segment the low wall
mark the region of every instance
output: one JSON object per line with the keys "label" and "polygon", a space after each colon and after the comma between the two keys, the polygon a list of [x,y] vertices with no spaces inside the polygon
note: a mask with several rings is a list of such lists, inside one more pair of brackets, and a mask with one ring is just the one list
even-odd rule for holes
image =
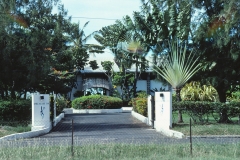
{"label": "low wall", "polygon": [[[185,137],[183,133],[169,129],[161,129],[156,132],[159,132],[164,135],[170,137],[178,138],[181,139]],[[132,111],[131,113],[133,117],[134,117],[142,122],[147,124],[147,125],[151,126],[151,122],[150,124],[148,118],[140,114],[135,112],[136,111]],[[157,121],[154,121],[154,128],[156,128],[155,125],[156,123],[155,122]]]}
{"label": "low wall", "polygon": [[134,111],[132,111],[131,114],[132,116],[144,123],[150,126],[152,125],[150,124],[149,123],[149,122],[148,118]]}
{"label": "low wall", "polygon": [[[30,138],[35,137],[49,133],[51,131],[52,127],[51,126],[46,128],[42,127],[44,128],[39,127],[39,130],[37,130],[26,132],[13,134],[5,136],[0,138],[0,141],[7,140],[5,141],[10,140],[14,140],[26,138]],[[58,122],[59,123],[60,122],[63,117],[64,119],[64,113],[61,113],[59,116],[58,115],[54,121],[54,126],[56,126]]]}

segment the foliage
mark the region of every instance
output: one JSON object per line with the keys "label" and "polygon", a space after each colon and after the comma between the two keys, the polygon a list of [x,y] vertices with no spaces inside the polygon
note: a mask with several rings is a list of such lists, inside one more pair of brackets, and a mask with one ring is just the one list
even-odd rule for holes
{"label": "foliage", "polygon": [[171,1],[163,0],[165,1],[154,0],[149,1],[143,1],[142,8],[142,12],[134,12],[133,16],[138,29],[142,31],[142,37],[146,43],[150,46],[157,46],[155,45],[160,44],[165,40],[171,38],[178,38],[182,40],[186,40],[189,38],[191,17],[192,12],[192,7],[189,1]]}
{"label": "foliage", "polygon": [[29,100],[13,100],[9,101],[0,101],[0,120],[3,121],[29,121],[31,118],[31,101]]}
{"label": "foliage", "polygon": [[134,110],[138,113],[146,117],[147,117],[147,99],[145,98],[137,98],[135,99],[136,101],[136,108]]}
{"label": "foliage", "polygon": [[101,64],[104,70],[105,70],[105,74],[107,75],[108,79],[110,85],[108,86],[110,87],[109,90],[109,94],[110,96],[114,96],[114,93],[117,93],[114,87],[113,86],[113,78],[115,74],[113,73],[115,73],[113,69],[114,62],[108,61],[105,61],[101,62]]}
{"label": "foliage", "polygon": [[[221,116],[224,113],[222,112],[226,112],[227,116],[230,118],[236,117],[240,115],[240,104],[239,102],[223,103],[217,102],[197,101],[182,101],[180,102],[173,102],[173,110],[180,110],[184,111],[191,116],[194,121],[194,122],[205,123],[209,121],[209,117],[211,116],[218,122],[220,122]],[[228,120],[224,122],[226,123],[231,122],[231,120],[227,119]]]}
{"label": "foliage", "polygon": [[148,95],[147,95],[146,91],[141,91],[137,92],[137,97],[140,98],[147,98]]}
{"label": "foliage", "polygon": [[99,67],[96,60],[91,61],[89,63],[91,68],[94,70],[98,69]]}
{"label": "foliage", "polygon": [[[2,0],[0,7],[1,13],[0,18],[3,23],[0,24],[0,94],[3,99],[11,98],[15,99],[20,97],[23,95],[26,97],[27,92],[32,92],[37,91],[43,93],[48,93],[53,91],[57,93],[65,94],[70,91],[74,87],[76,87],[76,77],[75,73],[76,69],[83,69],[87,62],[89,57],[89,53],[103,53],[102,49],[105,47],[92,44],[86,44],[86,40],[94,34],[85,37],[84,30],[88,23],[86,23],[82,29],[79,28],[79,24],[71,23],[71,18],[67,16],[67,12],[59,0],[46,0],[36,1],[32,0],[28,1],[12,1],[6,5]],[[58,13],[54,14],[52,12],[54,6],[58,8]]]}
{"label": "foliage", "polygon": [[115,73],[113,80],[113,84],[116,86],[120,86],[121,88],[122,93],[121,94],[121,98],[126,101],[129,101],[133,96],[133,91],[132,87],[134,82],[134,75],[135,74],[131,73],[117,72],[119,73]]}
{"label": "foliage", "polygon": [[146,117],[147,117],[147,93],[143,91],[142,92],[138,92],[137,95],[137,97],[136,98],[132,98],[130,102],[129,103],[131,106],[132,104],[133,110],[134,111]]}
{"label": "foliage", "polygon": [[[114,55],[114,60],[118,67],[122,76],[121,79],[121,89],[123,93],[123,99],[127,94],[127,98],[136,96],[136,86],[138,78],[139,71],[145,71],[148,66],[148,64],[146,58],[145,58],[147,54],[146,44],[143,44],[145,43],[139,41],[139,37],[142,35],[138,33],[138,31],[134,23],[130,17],[126,16],[127,17],[124,17],[122,21],[119,20],[115,22],[115,24],[105,27],[102,28],[94,37],[100,44],[111,50]],[[135,72],[133,81],[131,87],[131,91],[129,91],[130,89],[128,85],[127,86],[128,83],[123,84],[126,80],[126,74],[127,69],[131,68],[134,64],[135,66]],[[130,99],[125,99],[128,100]]]}
{"label": "foliage", "polygon": [[200,68],[200,64],[198,62],[197,64],[198,56],[195,60],[194,54],[192,52],[186,57],[187,50],[187,46],[185,45],[183,49],[183,47],[180,41],[179,43],[177,39],[171,43],[169,42],[170,51],[167,59],[164,65],[161,66],[161,68],[155,65],[156,68],[154,70],[172,85],[173,88],[178,89],[182,87]]}
{"label": "foliage", "polygon": [[66,98],[62,97],[58,98],[56,98],[56,108],[57,116],[60,112],[61,114],[64,108],[68,108],[69,102]]}
{"label": "foliage", "polygon": [[79,109],[117,109],[122,107],[122,100],[119,98],[107,96],[101,95],[88,95],[90,96],[85,96],[78,98],[74,99],[72,102],[72,108]]}
{"label": "foliage", "polygon": [[[183,85],[201,68],[200,64],[197,62],[198,58],[197,57],[194,61],[194,56],[191,51],[187,58],[186,56],[187,48],[186,43],[183,49],[182,42],[179,42],[179,40],[174,40],[171,44],[169,41],[169,52],[168,57],[162,66],[160,67],[155,64],[153,70],[154,70],[161,76],[176,90],[176,94],[179,102],[180,100],[180,90]],[[179,122],[183,122],[182,118],[181,111],[179,111]]]}
{"label": "foliage", "polygon": [[218,94],[215,88],[210,85],[203,85],[201,86],[200,82],[192,81],[192,82],[185,84],[185,86],[181,89],[180,94],[182,100],[185,101],[209,101],[214,102],[219,101]]}
{"label": "foliage", "polygon": [[235,101],[240,102],[240,91],[235,91],[237,92],[232,92],[230,96],[227,97],[227,101],[230,102]]}
{"label": "foliage", "polygon": [[220,102],[226,102],[227,92],[234,86],[239,85],[240,63],[240,54],[239,50],[240,46],[239,39],[239,33],[236,31],[239,30],[240,15],[239,11],[240,7],[238,0],[233,0],[231,1],[209,1],[209,3],[203,3],[199,1],[199,5],[204,12],[203,13],[204,17],[201,22],[194,35],[193,42],[195,46],[199,49],[200,59],[203,65],[203,70],[196,75],[195,79],[201,80],[204,82],[208,81],[217,89],[219,96]]}

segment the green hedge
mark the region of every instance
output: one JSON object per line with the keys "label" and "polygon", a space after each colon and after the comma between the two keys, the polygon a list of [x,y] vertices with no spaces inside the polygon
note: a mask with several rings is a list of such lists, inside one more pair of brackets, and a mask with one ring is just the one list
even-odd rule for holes
{"label": "green hedge", "polygon": [[0,120],[3,121],[27,121],[31,120],[31,100],[12,100],[10,101],[0,101]]}
{"label": "green hedge", "polygon": [[202,122],[200,123],[208,122],[210,116],[211,118],[211,116],[217,121],[219,121],[220,118],[223,113],[225,112],[230,119],[234,117],[236,117],[240,115],[240,102],[233,102],[225,103],[215,102],[195,101],[183,101],[179,102],[173,102],[172,108],[173,106],[173,111],[180,110],[187,112],[193,119],[196,122]]}
{"label": "green hedge", "polygon": [[85,96],[77,98],[72,101],[72,108],[77,109],[118,109],[122,107],[122,100],[120,98],[107,96],[101,95],[88,95],[90,96]]}

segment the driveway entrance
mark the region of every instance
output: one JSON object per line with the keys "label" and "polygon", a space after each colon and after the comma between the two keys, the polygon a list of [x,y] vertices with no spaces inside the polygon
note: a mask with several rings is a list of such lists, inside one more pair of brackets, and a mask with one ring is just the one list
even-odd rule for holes
{"label": "driveway entrance", "polygon": [[171,138],[164,136],[150,127],[138,120],[131,116],[131,113],[117,113],[95,114],[65,114],[65,118],[53,129],[51,133],[45,135],[38,138],[45,139],[58,139],[58,141],[71,139],[72,135],[72,119],[73,121],[73,131],[74,143],[80,144],[85,143],[135,143],[133,144],[140,143],[163,143],[165,142],[170,143],[170,142],[174,143],[184,141],[186,140],[182,140]]}

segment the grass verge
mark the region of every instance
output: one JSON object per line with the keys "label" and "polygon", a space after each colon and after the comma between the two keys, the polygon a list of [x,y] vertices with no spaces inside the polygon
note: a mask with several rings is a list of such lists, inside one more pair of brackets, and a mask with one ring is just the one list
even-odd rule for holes
{"label": "grass verge", "polygon": [[[192,135],[200,136],[211,135],[240,135],[240,125],[236,124],[212,124],[194,125],[193,123],[192,128]],[[172,129],[183,133],[184,135],[189,136],[190,134],[190,128],[189,124],[184,123],[186,124],[174,124]]]}
{"label": "grass verge", "polygon": [[20,160],[24,159],[31,159],[40,160],[44,159],[59,160],[63,159],[66,160],[70,159],[99,160],[106,160],[104,159],[113,160],[119,159],[124,160],[145,160],[158,159],[165,160],[180,159],[187,160],[212,159],[210,160],[218,159],[231,160],[238,159],[240,155],[240,143],[232,144],[227,144],[219,145],[199,143],[193,145],[193,155],[190,154],[189,144],[167,144],[157,145],[153,144],[149,145],[119,144],[95,144],[90,145],[78,146],[74,147],[74,155],[72,157],[71,148],[66,146],[56,146],[52,147],[48,146],[40,146],[18,147],[14,148],[10,147],[5,147],[0,149],[0,155],[1,159],[16,159]]}
{"label": "grass verge", "polygon": [[10,126],[0,126],[0,137],[4,137],[4,136],[16,133],[20,133],[24,132],[31,131],[31,127],[29,126],[18,126],[14,127]]}
{"label": "grass verge", "polygon": [[[207,123],[201,124],[193,123],[192,121],[192,135],[197,135],[195,136],[204,135],[202,136],[209,135],[240,135],[240,125],[237,123],[238,119],[239,118],[235,118],[231,120],[235,123],[224,124],[218,123],[213,118],[209,118],[209,122]],[[173,125],[173,130],[175,130],[183,133],[184,135],[189,136],[190,132],[190,116],[185,113],[184,115],[183,113],[183,119],[184,123],[177,123],[177,113],[175,112],[173,112],[174,122]]]}

